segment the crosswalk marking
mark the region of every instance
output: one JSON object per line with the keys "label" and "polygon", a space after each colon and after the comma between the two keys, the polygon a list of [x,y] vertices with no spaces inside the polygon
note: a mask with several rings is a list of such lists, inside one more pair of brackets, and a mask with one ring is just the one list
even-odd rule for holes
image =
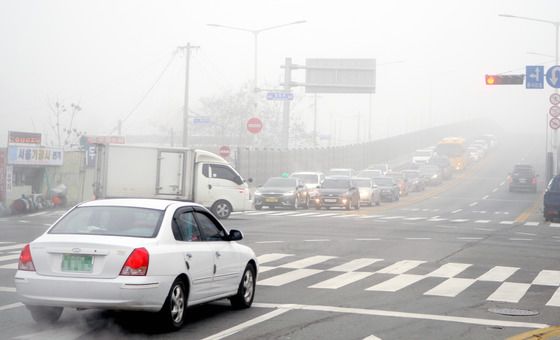
{"label": "crosswalk marking", "polygon": [[550,225],[548,226],[553,227],[560,227],[560,223],[550,223]]}
{"label": "crosswalk marking", "polygon": [[265,215],[272,214],[275,212],[273,211],[257,211],[253,212],[248,212],[245,214],[252,216]]}
{"label": "crosswalk marking", "polygon": [[0,287],[0,292],[16,292],[16,288],[14,287]]}
{"label": "crosswalk marking", "polygon": [[381,261],[383,261],[382,259],[368,258],[359,258],[361,259],[356,259],[329,269],[329,271],[333,271],[348,272],[355,271],[368,266],[374,263]]}
{"label": "crosswalk marking", "polygon": [[291,254],[271,253],[269,254],[265,254],[257,257],[258,263],[261,264],[262,264],[274,261],[287,257],[294,256]]}
{"label": "crosswalk marking", "polygon": [[325,256],[317,255],[319,256],[314,256],[299,260],[285,264],[280,266],[281,268],[300,269],[304,268],[320,263],[324,262],[331,259],[336,258],[335,256]]}
{"label": "crosswalk marking", "polygon": [[514,221],[500,221],[499,225],[500,224],[505,225],[512,225],[516,222]]}
{"label": "crosswalk marking", "polygon": [[11,254],[13,255],[0,256],[0,262],[3,261],[5,261],[19,259],[20,255],[18,254]]}
{"label": "crosswalk marking", "polygon": [[428,295],[450,297],[454,297],[466,289],[470,286],[476,281],[475,279],[455,278],[450,278],[437,286],[430,290],[424,293],[424,295]]}
{"label": "crosswalk marking", "polygon": [[26,244],[14,244],[16,245],[4,246],[0,247],[0,251],[11,250],[15,249],[19,249],[23,248]]}
{"label": "crosswalk marking", "polygon": [[466,269],[471,266],[471,264],[457,263],[448,263],[443,265],[434,271],[426,275],[432,277],[452,278],[453,277],[462,272]]}
{"label": "crosswalk marking", "polygon": [[411,285],[425,278],[425,275],[401,274],[397,276],[373,286],[366,289],[368,291],[376,291],[395,292],[406,287]]}
{"label": "crosswalk marking", "polygon": [[18,263],[9,263],[11,264],[1,265],[0,264],[0,269],[18,269]]}
{"label": "crosswalk marking", "polygon": [[538,285],[553,286],[560,286],[560,271],[548,270],[542,270],[533,281],[532,284]]}
{"label": "crosswalk marking", "polygon": [[489,220],[477,220],[473,223],[482,224],[486,224],[492,222]]}
{"label": "crosswalk marking", "polygon": [[333,216],[333,218],[345,218],[354,217],[358,217],[361,215],[351,214],[341,214],[343,215]]}
{"label": "crosswalk marking", "polygon": [[470,220],[466,219],[453,219],[451,220],[450,221],[450,222],[459,223],[467,222]]}
{"label": "crosswalk marking", "polygon": [[540,223],[538,222],[527,222],[523,225],[528,226],[539,226]]}
{"label": "crosswalk marking", "polygon": [[379,218],[385,216],[383,215],[367,215],[359,217],[363,219],[375,218]]}
{"label": "crosswalk marking", "polygon": [[291,216],[295,217],[308,216],[316,215],[319,213],[307,212],[309,213],[304,213],[293,215]]}
{"label": "crosswalk marking", "polygon": [[273,216],[279,216],[292,215],[298,213],[294,211],[290,211],[288,212],[277,212],[270,215]]}
{"label": "crosswalk marking", "polygon": [[403,220],[410,221],[416,221],[426,219],[423,217],[408,217],[410,218],[406,218]]}
{"label": "crosswalk marking", "polygon": [[447,221],[447,219],[445,218],[431,218],[426,221],[434,222],[438,222]]}
{"label": "crosswalk marking", "polygon": [[313,216],[311,217],[325,217],[339,215],[338,213],[324,213],[326,214],[321,214]]}
{"label": "crosswalk marking", "polygon": [[293,282],[316,274],[322,272],[321,270],[309,269],[295,269],[297,270],[290,271],[286,273],[274,276],[264,280],[258,282],[259,285],[272,286],[279,286]]}
{"label": "crosswalk marking", "polygon": [[517,271],[520,269],[516,267],[495,266],[485,273],[481,275],[478,279],[479,281],[502,282],[507,279]]}
{"label": "crosswalk marking", "polygon": [[358,281],[375,274],[370,272],[347,272],[327,280],[318,283],[308,287],[311,288],[334,289],[337,289],[350,284]]}
{"label": "crosswalk marking", "polygon": [[387,216],[389,217],[384,217],[381,219],[386,220],[390,220],[401,219],[405,217],[403,216]]}
{"label": "crosswalk marking", "polygon": [[558,288],[551,298],[546,304],[547,306],[551,306],[560,307],[560,288]]}
{"label": "crosswalk marking", "polygon": [[402,274],[426,262],[427,261],[407,260],[402,260],[380,270],[376,272],[378,273],[387,274]]}
{"label": "crosswalk marking", "polygon": [[504,282],[496,291],[486,299],[490,301],[504,302],[517,303],[524,296],[531,285],[530,284],[520,283]]}
{"label": "crosswalk marking", "polygon": [[261,266],[263,265],[259,266],[259,273],[263,273],[274,269],[277,267],[265,266]]}

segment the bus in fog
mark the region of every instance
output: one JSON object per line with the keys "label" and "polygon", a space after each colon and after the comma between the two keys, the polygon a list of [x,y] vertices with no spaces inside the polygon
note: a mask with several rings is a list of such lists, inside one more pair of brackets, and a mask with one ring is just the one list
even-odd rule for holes
{"label": "bus in fog", "polygon": [[435,151],[439,155],[447,156],[452,166],[455,171],[461,171],[465,169],[467,161],[467,155],[465,145],[465,139],[461,137],[444,137],[437,145]]}

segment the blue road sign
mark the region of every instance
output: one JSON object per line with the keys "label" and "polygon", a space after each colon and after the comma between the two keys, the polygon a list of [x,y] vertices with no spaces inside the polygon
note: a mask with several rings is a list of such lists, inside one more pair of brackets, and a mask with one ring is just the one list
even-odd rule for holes
{"label": "blue road sign", "polygon": [[211,121],[210,117],[204,116],[202,117],[194,117],[193,120],[193,124],[196,125],[207,125],[211,123]]}
{"label": "blue road sign", "polygon": [[544,87],[544,66],[526,66],[526,89],[543,89]]}
{"label": "blue road sign", "polygon": [[289,92],[268,92],[266,98],[267,96],[267,100],[271,100],[284,101],[288,100],[290,101],[294,99],[294,97],[293,93]]}
{"label": "blue road sign", "polygon": [[551,87],[556,88],[560,88],[560,65],[556,65],[549,68],[546,74],[546,78],[547,82]]}

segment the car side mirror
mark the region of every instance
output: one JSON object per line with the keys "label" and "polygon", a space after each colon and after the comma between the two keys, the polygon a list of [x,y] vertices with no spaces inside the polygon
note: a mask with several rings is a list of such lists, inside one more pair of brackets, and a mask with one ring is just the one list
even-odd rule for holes
{"label": "car side mirror", "polygon": [[241,231],[235,229],[231,229],[229,232],[229,235],[228,240],[231,241],[239,241],[243,239],[243,235]]}

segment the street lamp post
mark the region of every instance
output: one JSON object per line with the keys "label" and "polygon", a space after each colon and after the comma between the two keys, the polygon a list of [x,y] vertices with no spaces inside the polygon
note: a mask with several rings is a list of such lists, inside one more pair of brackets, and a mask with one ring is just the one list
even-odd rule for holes
{"label": "street lamp post", "polygon": [[[555,32],[555,65],[559,65],[559,39],[560,25],[560,21],[554,21],[535,18],[529,17],[512,15],[508,14],[499,14],[499,16],[509,18],[518,19],[549,24],[554,26]],[[546,177],[545,179],[547,183],[554,174],[554,173],[558,173],[558,163],[552,170],[553,173],[549,173],[548,159],[549,135],[548,116],[548,112],[546,112],[546,134],[545,157],[545,167]],[[553,145],[553,148],[557,148],[557,145]],[[558,89],[556,91],[558,94]],[[555,135],[556,138],[556,132]]]}

